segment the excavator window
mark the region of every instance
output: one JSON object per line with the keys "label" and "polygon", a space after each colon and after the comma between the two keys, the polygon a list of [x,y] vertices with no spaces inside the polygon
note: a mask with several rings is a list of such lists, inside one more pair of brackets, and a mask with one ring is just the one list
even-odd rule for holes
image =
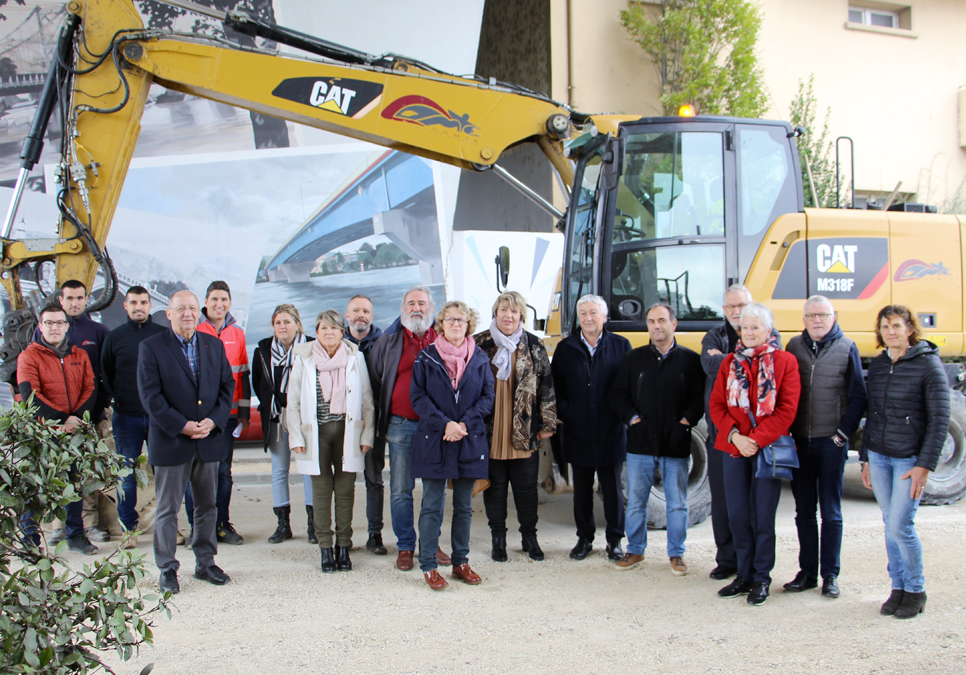
{"label": "excavator window", "polygon": [[711,131],[669,131],[628,135],[623,177],[617,189],[615,214],[611,230],[610,300],[612,321],[643,322],[647,307],[656,302],[667,302],[675,308],[679,320],[711,321],[719,318],[717,309],[726,279],[724,161],[722,133]]}

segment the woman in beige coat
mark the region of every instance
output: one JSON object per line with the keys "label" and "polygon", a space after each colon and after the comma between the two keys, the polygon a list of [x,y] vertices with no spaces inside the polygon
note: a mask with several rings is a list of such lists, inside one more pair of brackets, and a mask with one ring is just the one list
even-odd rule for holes
{"label": "woman in beige coat", "polygon": [[[374,410],[372,393],[364,356],[355,345],[343,338],[345,328],[342,316],[334,310],[325,310],[316,319],[316,341],[294,346],[288,396],[288,423],[290,448],[296,455],[297,470],[304,475],[311,475],[317,537],[321,551],[321,569],[325,573],[351,570],[349,551],[351,547],[355,473],[364,469],[363,455],[371,448],[374,436]],[[332,510],[333,494],[335,503],[335,552],[333,548]]]}

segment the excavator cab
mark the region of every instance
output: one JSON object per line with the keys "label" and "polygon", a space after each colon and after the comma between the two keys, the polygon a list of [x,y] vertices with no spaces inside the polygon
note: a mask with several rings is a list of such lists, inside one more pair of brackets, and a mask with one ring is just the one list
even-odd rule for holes
{"label": "excavator cab", "polygon": [[568,214],[566,260],[562,290],[563,326],[572,326],[576,299],[589,291],[603,296],[610,306],[609,329],[626,333],[646,334],[645,312],[655,302],[668,302],[677,312],[679,333],[702,333],[721,321],[721,298],[727,286],[745,279],[769,226],[782,214],[802,212],[804,208],[800,172],[791,126],[784,122],[706,118],[648,118],[621,124],[617,136],[584,144],[578,157],[571,209]]}

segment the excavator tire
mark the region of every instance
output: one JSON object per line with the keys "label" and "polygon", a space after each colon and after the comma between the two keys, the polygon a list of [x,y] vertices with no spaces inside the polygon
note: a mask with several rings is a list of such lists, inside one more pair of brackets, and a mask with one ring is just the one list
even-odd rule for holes
{"label": "excavator tire", "polygon": [[963,498],[966,493],[966,399],[960,391],[950,390],[951,417],[948,432],[936,470],[931,473],[925,490],[921,500],[921,504],[932,505],[951,504]]}

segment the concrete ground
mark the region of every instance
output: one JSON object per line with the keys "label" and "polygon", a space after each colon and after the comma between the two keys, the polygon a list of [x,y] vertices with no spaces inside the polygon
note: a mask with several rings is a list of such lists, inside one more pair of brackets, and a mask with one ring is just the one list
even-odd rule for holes
{"label": "concrete ground", "polygon": [[[402,573],[393,566],[396,551],[386,508],[388,556],[378,557],[365,552],[364,485],[357,483],[352,573],[321,574],[317,547],[306,543],[301,486],[292,485],[294,539],[275,546],[265,542],[275,527],[265,459],[260,449],[239,450],[231,518],[246,544],[220,547],[217,562],[233,579],[225,588],[192,579],[192,553],[180,548],[182,592],[174,598],[172,619],[155,618],[155,642],[127,664],[110,655],[107,662],[119,673],[136,673],[152,662],[155,674],[234,673],[260,675],[280,673],[530,673],[534,672],[773,673],[964,673],[966,666],[966,503],[920,509],[916,525],[923,541],[929,601],[924,615],[906,622],[878,615],[890,589],[879,509],[861,485],[856,464],[848,466],[840,599],[824,599],[817,590],[796,595],[781,591],[798,569],[793,500],[789,489],[783,493],[777,520],[777,559],[771,596],[765,606],[749,607],[744,598],[720,599],[715,592],[724,584],[707,578],[715,557],[710,521],[690,529],[687,544],[691,573],[681,578],[670,574],[664,531],[650,531],[646,563],[631,571],[615,571],[603,553],[602,510],[598,502],[598,547],[586,561],[571,561],[567,555],[575,542],[571,495],[541,496],[539,538],[548,559],[537,564],[522,553],[518,535],[510,536],[510,562],[496,563],[489,560],[489,537],[481,496],[475,498],[470,560],[484,582],[475,588],[454,582],[444,592],[432,593],[417,570]],[[141,537],[150,572],[155,572],[149,537]],[[143,593],[156,591],[156,575],[141,583]],[[83,564],[84,557],[71,553],[72,563]],[[448,519],[442,541],[448,550]]]}

